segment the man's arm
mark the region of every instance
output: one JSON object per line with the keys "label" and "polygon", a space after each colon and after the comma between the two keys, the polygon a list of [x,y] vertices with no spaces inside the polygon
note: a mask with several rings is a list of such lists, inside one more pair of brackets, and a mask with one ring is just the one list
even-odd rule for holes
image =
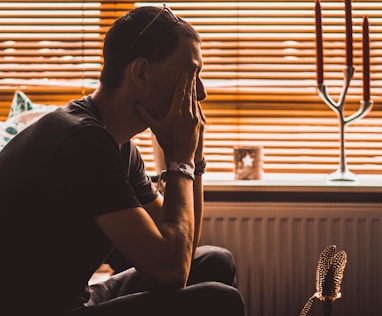
{"label": "man's arm", "polygon": [[187,280],[191,262],[194,228],[193,180],[178,172],[172,172],[168,174],[166,189],[166,198],[164,202],[162,212],[156,224],[146,210],[140,207],[121,210],[97,216],[97,224],[121,254],[144,275],[146,280],[154,287],[160,287],[177,288],[185,286]]}
{"label": "man's arm", "polygon": [[[195,165],[196,171],[194,183],[193,188],[194,212],[194,223],[195,225],[194,229],[193,248],[193,254],[198,246],[200,241],[204,211],[204,193],[202,175],[204,172],[205,164],[203,153],[204,130],[205,118],[199,104],[199,109],[202,119],[203,124],[201,126],[200,130],[198,146],[195,155]],[[163,196],[159,194],[157,198],[153,201],[144,205],[144,207],[156,223],[163,208]]]}
{"label": "man's arm", "polygon": [[[195,175],[195,178],[193,188],[194,212],[194,221],[195,225],[194,229],[193,252],[194,253],[199,244],[201,234],[204,209],[204,197],[202,181],[202,175]],[[148,212],[155,222],[157,223],[159,216],[162,211],[164,197],[159,194],[157,198],[153,201],[144,205],[144,209]]]}
{"label": "man's arm", "polygon": [[199,244],[200,240],[201,233],[202,227],[202,223],[204,211],[204,198],[202,180],[202,176],[200,175],[196,175],[195,177],[193,189],[194,209],[194,218],[195,226],[194,230],[193,249],[193,256],[195,252],[195,251]]}
{"label": "man's arm", "polygon": [[[96,220],[101,229],[120,253],[140,271],[153,286],[173,288],[185,287],[190,269],[194,242],[194,178],[178,170],[168,170],[166,177],[166,190],[164,202],[156,224],[153,219],[145,209],[138,207],[120,210],[98,216]],[[182,73],[169,110],[166,117],[159,121],[152,117],[143,106],[137,105],[136,109],[153,130],[159,132],[163,141],[166,163],[172,162],[193,165],[195,160],[195,151],[198,146],[201,120],[197,106],[195,93],[196,73],[194,71]]]}
{"label": "man's arm", "polygon": [[204,173],[205,165],[203,150],[204,146],[204,129],[206,122],[206,118],[202,110],[201,105],[197,101],[198,113],[200,120],[200,124],[198,144],[196,149],[194,158],[195,170],[195,177],[193,189],[194,191],[194,218],[195,222],[194,241],[193,251],[195,251],[197,246],[199,245],[202,228],[202,224],[204,212],[204,193],[202,175]]}

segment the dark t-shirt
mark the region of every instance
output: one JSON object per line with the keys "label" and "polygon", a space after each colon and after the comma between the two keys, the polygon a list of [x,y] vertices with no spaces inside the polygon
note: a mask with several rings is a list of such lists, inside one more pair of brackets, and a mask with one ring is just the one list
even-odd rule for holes
{"label": "dark t-shirt", "polygon": [[89,278],[102,262],[113,247],[94,222],[97,215],[142,205],[151,201],[156,197],[149,178],[145,174],[144,164],[139,152],[131,140],[120,148],[113,138],[103,126],[99,114],[92,104],[90,97],[85,97],[46,115],[14,137],[0,153],[0,203],[2,228],[1,239],[1,268],[6,275],[2,280],[2,287],[7,293],[7,297],[3,297],[2,302],[7,302],[14,308],[20,308],[20,313],[26,306],[29,314],[44,315],[42,311],[60,308],[64,310],[80,304],[87,300],[86,286]]}

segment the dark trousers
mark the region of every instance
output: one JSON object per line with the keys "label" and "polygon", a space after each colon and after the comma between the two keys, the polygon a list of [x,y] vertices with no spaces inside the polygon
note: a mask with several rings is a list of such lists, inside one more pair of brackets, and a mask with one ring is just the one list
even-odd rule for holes
{"label": "dark trousers", "polygon": [[140,274],[133,268],[117,273],[106,281],[92,285],[90,289],[91,298],[85,307],[75,310],[68,315],[73,316],[201,316],[245,316],[243,299],[236,286],[235,264],[231,253],[223,248],[212,246],[202,246],[197,249],[191,268],[189,279],[185,288],[169,291],[165,290],[155,291],[149,290]]}

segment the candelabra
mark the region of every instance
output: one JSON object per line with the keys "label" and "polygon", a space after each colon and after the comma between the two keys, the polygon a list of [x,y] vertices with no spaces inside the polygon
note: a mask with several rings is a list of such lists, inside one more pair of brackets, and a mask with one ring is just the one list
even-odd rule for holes
{"label": "candelabra", "polygon": [[348,169],[346,161],[345,146],[345,127],[350,123],[367,115],[370,111],[374,102],[370,100],[360,101],[360,106],[358,111],[346,117],[344,113],[344,105],[347,91],[354,72],[354,67],[347,67],[344,72],[344,86],[337,102],[332,99],[327,92],[325,84],[318,84],[317,89],[319,95],[322,99],[337,115],[339,120],[340,136],[340,157],[339,166],[337,170],[329,175],[328,181],[357,181],[358,179],[356,175]]}
{"label": "candelabra", "polygon": [[373,103],[370,99],[370,56],[369,33],[369,24],[368,17],[364,16],[362,28],[363,48],[363,101],[360,102],[360,106],[357,112],[349,116],[345,117],[344,110],[344,105],[346,96],[354,71],[353,63],[352,14],[352,7],[351,0],[344,0],[345,4],[346,48],[346,67],[344,73],[344,86],[336,103],[328,94],[324,84],[323,45],[322,20],[320,0],[316,0],[315,8],[316,28],[316,45],[317,89],[319,95],[323,100],[337,115],[339,119],[340,135],[340,161],[338,169],[328,176],[328,181],[357,181],[357,176],[347,169],[345,150],[345,127],[350,123],[367,115],[372,107]]}

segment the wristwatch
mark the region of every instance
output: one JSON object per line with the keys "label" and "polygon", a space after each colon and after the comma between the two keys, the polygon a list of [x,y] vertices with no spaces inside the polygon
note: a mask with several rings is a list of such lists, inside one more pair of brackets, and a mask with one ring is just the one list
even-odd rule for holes
{"label": "wristwatch", "polygon": [[195,179],[194,172],[195,172],[195,168],[188,164],[184,163],[173,162],[169,162],[166,167],[166,171],[169,172],[179,172],[187,176],[193,180]]}

